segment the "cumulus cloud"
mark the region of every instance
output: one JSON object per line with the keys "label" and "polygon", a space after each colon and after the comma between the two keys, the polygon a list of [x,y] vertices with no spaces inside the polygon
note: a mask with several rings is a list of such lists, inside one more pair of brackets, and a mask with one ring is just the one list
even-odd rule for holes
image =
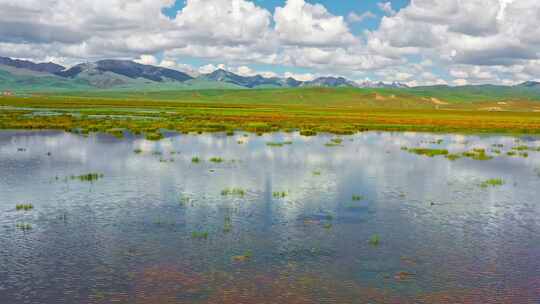
{"label": "cumulus cloud", "polygon": [[287,44],[297,45],[316,46],[322,45],[326,46],[331,45],[346,45],[354,43],[356,39],[351,33],[343,17],[330,14],[325,7],[319,4],[313,4],[307,3],[303,0],[287,0],[284,7],[277,7],[274,14],[275,30],[280,40]]}
{"label": "cumulus cloud", "polygon": [[392,6],[391,2],[381,2],[377,4],[380,10],[384,12],[385,14],[389,15],[393,15],[397,12],[392,8]]}
{"label": "cumulus cloud", "polygon": [[376,15],[370,11],[366,11],[360,15],[354,12],[350,12],[347,17],[347,21],[351,23],[359,23],[364,21],[368,19],[372,19],[376,18]]}
{"label": "cumulus cloud", "polygon": [[[176,0],[0,0],[0,55],[40,61],[50,60],[67,65],[83,61],[107,58],[133,59],[140,63],[157,65],[182,70],[194,75],[215,70],[220,65],[209,65],[199,68],[183,64],[186,58],[198,58],[211,62],[223,62],[222,66],[242,75],[253,75],[258,72],[272,77],[275,72],[255,71],[251,66],[255,64],[275,65],[306,68],[311,72],[296,77],[304,79],[323,74],[378,78],[385,81],[396,80],[419,84],[449,83],[454,84],[473,84],[491,82],[508,84],[540,78],[540,0],[413,0],[399,11],[388,1],[379,2],[378,7],[385,15],[378,17],[370,11],[362,13],[350,12],[344,16],[335,15],[317,1],[288,0],[271,12],[250,0],[186,0],[184,6],[173,16],[166,17],[162,11],[174,4]],[[370,18],[381,18],[380,24],[376,29],[353,34],[348,25],[362,22]]]}

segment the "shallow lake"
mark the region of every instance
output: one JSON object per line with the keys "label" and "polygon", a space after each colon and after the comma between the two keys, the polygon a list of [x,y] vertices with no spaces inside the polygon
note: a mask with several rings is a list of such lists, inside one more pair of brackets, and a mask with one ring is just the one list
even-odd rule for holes
{"label": "shallow lake", "polygon": [[[295,133],[256,134],[208,134],[198,135],[170,134],[159,142],[131,136],[119,139],[109,135],[80,136],[56,131],[39,132],[1,131],[0,136],[0,303],[483,303],[540,303],[540,151],[540,138],[524,137],[367,132],[349,136],[320,135],[305,138]],[[464,156],[452,161],[443,155],[428,156],[410,152],[419,147],[449,151],[453,154],[482,149],[493,159],[480,160]],[[31,205],[28,211],[16,205]]]}

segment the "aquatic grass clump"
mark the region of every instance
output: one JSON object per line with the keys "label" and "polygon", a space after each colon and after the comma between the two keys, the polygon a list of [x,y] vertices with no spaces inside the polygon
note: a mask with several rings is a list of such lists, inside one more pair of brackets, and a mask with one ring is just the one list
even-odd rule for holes
{"label": "aquatic grass clump", "polygon": [[205,231],[193,231],[192,234],[192,238],[195,239],[207,239],[209,235],[209,233]]}
{"label": "aquatic grass clump", "polygon": [[238,196],[242,197],[245,196],[246,191],[240,188],[228,188],[221,191],[221,193],[222,196]]}
{"label": "aquatic grass clump", "polygon": [[16,228],[21,230],[24,231],[28,231],[32,230],[32,225],[28,223],[17,223],[16,226]]}
{"label": "aquatic grass clump", "polygon": [[330,141],[336,144],[340,144],[343,143],[343,139],[341,138],[332,138]]}
{"label": "aquatic grass clump", "polygon": [[81,175],[77,176],[71,176],[69,177],[73,180],[76,180],[74,179],[84,182],[93,182],[98,180],[104,177],[104,175],[100,173],[90,173]]}
{"label": "aquatic grass clump", "polygon": [[217,163],[222,163],[224,160],[222,158],[218,157],[212,157],[211,159],[210,157],[210,162]]}
{"label": "aquatic grass clump", "polygon": [[315,170],[317,171],[313,171],[313,175],[316,176],[320,176],[321,175],[321,171]]}
{"label": "aquatic grass clump", "polygon": [[154,132],[150,133],[147,133],[145,136],[146,140],[153,141],[158,141],[164,138],[163,134],[162,134],[159,132]]}
{"label": "aquatic grass clump", "polygon": [[32,204],[17,204],[16,206],[16,210],[19,211],[29,211],[35,208],[34,207]]}
{"label": "aquatic grass clump", "polygon": [[352,201],[360,201],[364,200],[364,196],[360,195],[353,195],[352,197]]}
{"label": "aquatic grass clump", "polygon": [[291,141],[285,141],[283,142],[267,142],[266,145],[270,147],[282,147],[286,145],[292,145],[293,142]]}
{"label": "aquatic grass clump", "polygon": [[489,179],[485,181],[480,184],[480,187],[485,188],[492,187],[501,186],[505,184],[504,180],[500,178],[492,178],[494,179]]}
{"label": "aquatic grass clump", "polygon": [[273,197],[276,198],[284,198],[288,195],[287,192],[283,191],[281,192],[273,192]]}
{"label": "aquatic grass clump", "polygon": [[135,149],[133,152],[136,154],[141,154],[143,151],[140,149]]}
{"label": "aquatic grass clump", "polygon": [[317,135],[317,132],[312,130],[302,130],[301,132],[300,130],[300,135],[303,136],[308,137]]}
{"label": "aquatic grass clump", "polygon": [[229,233],[232,229],[232,221],[231,217],[227,215],[226,217],[225,215],[224,221],[223,232],[225,233]]}
{"label": "aquatic grass clump", "polygon": [[451,161],[455,161],[461,158],[462,156],[458,154],[449,154],[445,156],[447,159]]}
{"label": "aquatic grass clump", "polygon": [[530,150],[530,147],[525,145],[519,145],[521,146],[516,146],[512,148],[512,150],[521,151],[526,151]]}
{"label": "aquatic grass clump", "polygon": [[380,239],[379,235],[376,234],[374,235],[370,238],[369,243],[373,246],[378,246],[380,243]]}
{"label": "aquatic grass clump", "polygon": [[324,144],[326,145],[324,146],[329,147],[341,147],[342,145],[343,144],[339,144],[334,142],[329,142]]}
{"label": "aquatic grass clump", "polygon": [[467,157],[472,159],[475,160],[481,161],[485,161],[493,159],[493,157],[487,154],[486,155],[486,150],[481,148],[476,148],[470,151],[464,152],[462,154],[463,157]]}
{"label": "aquatic grass clump", "polygon": [[201,162],[201,159],[198,157],[192,157],[191,161],[192,163],[196,163],[197,164]]}
{"label": "aquatic grass clump", "polygon": [[243,253],[245,254],[234,256],[232,257],[233,261],[238,262],[245,262],[249,260],[253,257],[253,254],[251,250],[248,250]]}
{"label": "aquatic grass clump", "polygon": [[415,154],[420,155],[431,157],[440,156],[444,156],[449,154],[449,151],[445,149],[439,149],[419,148],[409,148],[408,151]]}

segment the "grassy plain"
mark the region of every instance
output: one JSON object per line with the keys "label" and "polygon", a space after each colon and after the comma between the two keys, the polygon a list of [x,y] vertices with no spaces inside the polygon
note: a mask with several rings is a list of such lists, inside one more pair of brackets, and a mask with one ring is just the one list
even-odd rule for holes
{"label": "grassy plain", "polygon": [[540,133],[540,99],[523,94],[490,92],[447,91],[433,88],[415,89],[356,89],[303,88],[299,89],[158,91],[101,91],[46,94],[33,94],[9,97],[0,97],[0,129],[61,129],[85,134],[91,132],[107,132],[120,137],[124,129],[138,133],[155,134],[165,130],[192,132],[250,131],[260,133],[276,131],[300,130],[305,134],[324,132],[347,134],[365,130],[496,133]]}

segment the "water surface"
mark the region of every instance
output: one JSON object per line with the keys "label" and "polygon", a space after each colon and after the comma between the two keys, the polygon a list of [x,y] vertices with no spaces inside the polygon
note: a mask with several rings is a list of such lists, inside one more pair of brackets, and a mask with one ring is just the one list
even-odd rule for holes
{"label": "water surface", "polygon": [[[170,135],[157,143],[132,136],[120,139],[105,134],[86,137],[60,132],[1,131],[0,140],[0,303],[487,303],[539,303],[540,294],[540,152],[529,151],[527,157],[505,155],[516,146],[540,147],[540,138],[368,132],[342,138],[342,144],[328,145],[335,136],[303,137],[295,133],[258,136],[252,134]],[[500,155],[486,162],[463,157],[453,162],[443,157],[420,156],[403,150],[404,146],[447,149],[452,153],[475,149],[502,150]],[[70,177],[94,172],[104,177],[91,182]],[[502,179],[502,186],[481,186],[487,179]],[[24,203],[33,204],[32,211],[17,211],[15,206]],[[241,189],[244,195],[222,195],[225,189]],[[293,143],[273,147],[266,144],[289,142]],[[210,162],[211,157],[220,157],[223,162]],[[32,229],[21,229],[23,223]]]}

